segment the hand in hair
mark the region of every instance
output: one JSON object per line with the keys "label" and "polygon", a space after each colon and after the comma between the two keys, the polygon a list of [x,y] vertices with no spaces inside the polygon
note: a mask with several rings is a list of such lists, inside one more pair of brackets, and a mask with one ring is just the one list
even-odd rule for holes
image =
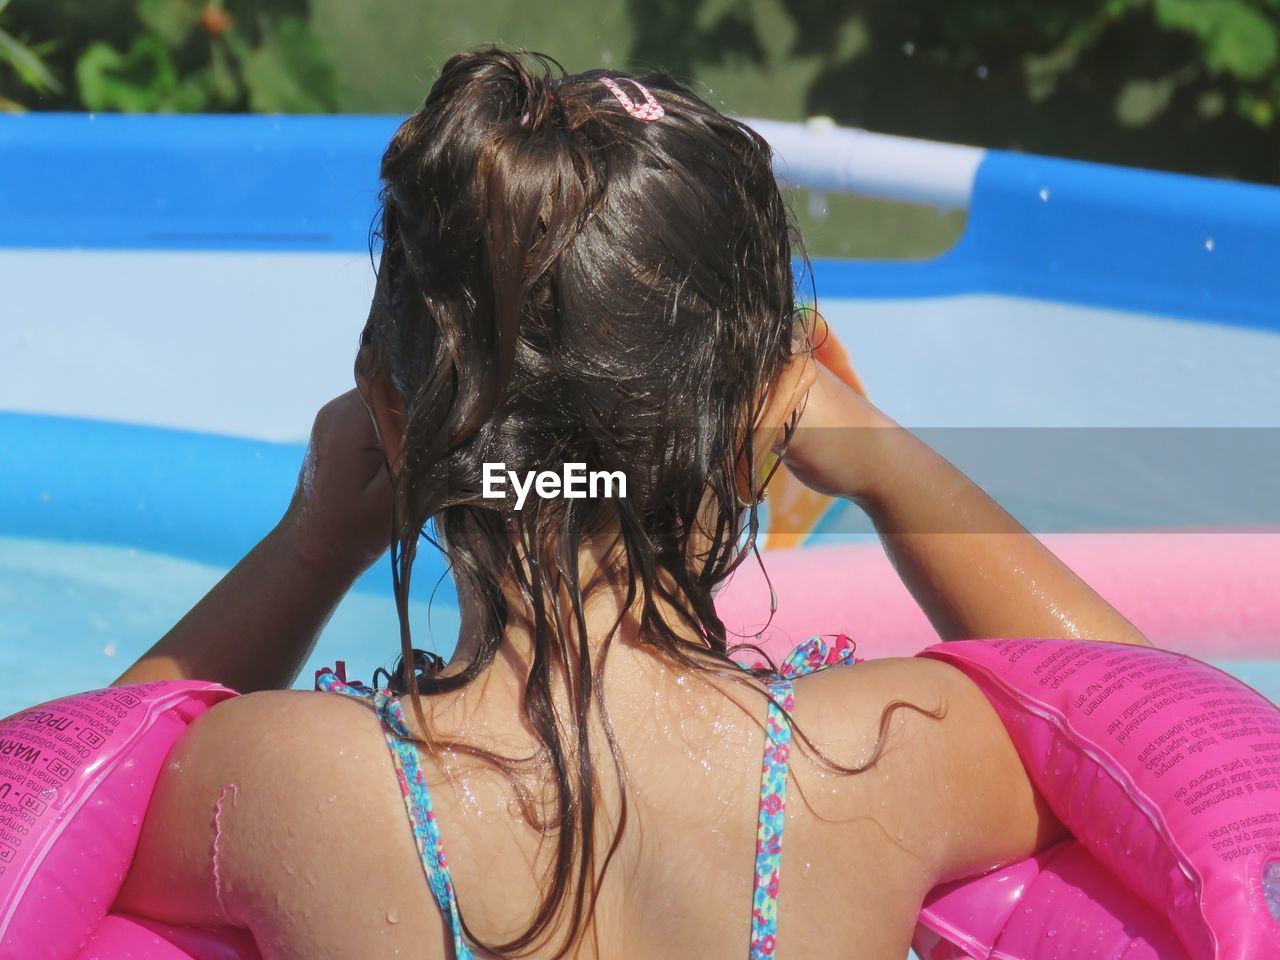
{"label": "hand in hair", "polygon": [[311,432],[310,441],[290,505],[281,524],[294,538],[298,549],[311,561],[363,572],[388,549],[391,527],[392,493],[384,454],[370,414],[359,392],[355,388],[331,400],[318,411]]}
{"label": "hand in hair", "polygon": [[[809,355],[797,354],[788,362],[765,409],[760,426],[797,478],[820,492],[849,499],[868,513],[896,570],[943,639],[1040,636],[1147,644],[1145,637],[962,472],[905,428],[901,427]],[[798,416],[798,424],[789,436],[783,428]]]}
{"label": "hand in hair", "polygon": [[358,576],[387,548],[390,536],[391,496],[386,464],[367,410],[358,392],[354,389],[325,404],[315,418],[311,440],[292,501],[284,517],[200,602],[116,680],[117,684],[186,679],[215,680],[243,693],[290,686],[308,657],[324,625]]}
{"label": "hand in hair", "polygon": [[783,454],[785,462],[797,479],[820,494],[860,501],[873,490],[882,455],[875,450],[875,442],[888,436],[874,431],[897,425],[814,356],[806,353],[795,355],[787,364],[760,418],[761,446]]}

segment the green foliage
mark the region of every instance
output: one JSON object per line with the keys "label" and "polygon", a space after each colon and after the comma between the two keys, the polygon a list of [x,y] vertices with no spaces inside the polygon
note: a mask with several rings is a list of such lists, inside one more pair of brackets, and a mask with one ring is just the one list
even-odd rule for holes
{"label": "green foliage", "polygon": [[[0,74],[6,69],[12,71],[22,85],[37,92],[55,92],[61,89],[60,83],[42,59],[42,53],[48,49],[48,45],[31,46],[3,28],[4,14],[11,0],[0,0]],[[0,111],[15,111],[23,109],[16,101],[0,96]]]}
{"label": "green foliage", "polygon": [[93,43],[75,65],[81,99],[88,109],[133,112],[197,112],[207,110],[250,110],[258,112],[302,113],[329,112],[337,109],[336,81],[324,48],[305,21],[295,16],[257,16],[254,31],[243,30],[237,19],[216,0],[201,6],[191,0],[137,0],[135,11],[144,31],[123,54],[104,42]]}
{"label": "green foliage", "polygon": [[307,24],[296,17],[287,17],[263,26],[264,42],[252,49],[244,49],[239,53],[243,80],[248,91],[251,110],[261,112],[300,113],[334,111],[337,101],[337,83],[328,61]]}
{"label": "green foliage", "polygon": [[94,111],[148,112],[171,111],[177,109],[179,79],[168,48],[155,35],[145,34],[135,39],[126,53],[122,54],[109,44],[100,42],[92,44],[81,56],[76,65],[76,76],[81,98],[88,109]]}
{"label": "green foliage", "polygon": [[[1057,93],[1064,84],[1098,86],[1088,74],[1100,70],[1103,83],[1114,79],[1114,109],[1121,122],[1142,126],[1177,107],[1179,92],[1227,89],[1238,112],[1251,121],[1270,123],[1280,89],[1280,1],[1272,0],[971,0],[961,4],[919,0],[909,4],[865,3],[857,13],[870,23],[869,32],[876,37],[903,27],[928,39],[914,44],[918,56],[964,68],[979,62],[1018,64],[1027,97],[1039,102]],[[817,3],[789,0],[794,17],[820,35],[831,35],[833,24],[816,22],[824,6],[847,17],[858,8],[826,0]]]}
{"label": "green foliage", "polygon": [[533,16],[528,0],[459,3],[455,0],[0,0],[0,103],[0,107],[180,111],[406,111],[415,108],[443,59],[460,49],[494,40],[546,50],[575,71],[598,65],[643,70],[662,67],[689,81],[713,103],[740,114],[796,119],[824,113],[842,123],[891,133],[1280,183],[1280,0],[599,0],[542,0]]}
{"label": "green foliage", "polygon": [[[68,97],[49,96],[60,91],[53,70],[46,69],[47,81],[37,90],[49,106],[96,111],[161,112],[247,111],[300,113],[338,110],[337,80],[324,44],[289,1],[221,0],[97,0],[86,8],[73,6],[77,0],[27,0],[27,18],[38,23],[42,17],[68,35],[60,64],[75,79],[73,91]],[[4,35],[0,35],[0,62],[3,57]],[[0,10],[11,1],[0,0]]]}
{"label": "green foliage", "polygon": [[1280,25],[1277,21],[1277,2],[1269,0],[1154,0],[1155,17],[1163,26],[1191,34],[1197,39],[1202,51],[1204,65],[1210,73],[1235,82],[1236,90],[1234,105],[1237,112],[1261,127],[1270,127],[1275,120],[1280,97]]}
{"label": "green foliage", "polygon": [[1205,66],[1214,73],[1229,75],[1243,81],[1258,81],[1273,71],[1280,56],[1276,19],[1271,11],[1272,5],[1242,0],[1155,0],[1154,7],[1156,22],[1165,27],[1190,33],[1198,39]]}
{"label": "green foliage", "polygon": [[[1280,181],[1280,0],[758,0],[625,0],[637,24],[631,60],[675,66],[679,73],[743,93],[760,77],[802,85],[800,114],[826,114],[843,124],[900,134],[1269,181]],[[713,25],[734,10],[733,31],[702,28]],[[662,58],[669,38],[678,38],[676,62]],[[736,107],[746,113],[754,108],[740,99]],[[767,87],[754,99],[770,103]]]}
{"label": "green foliage", "polygon": [[201,8],[194,0],[138,0],[135,6],[135,12],[139,21],[169,48],[174,49],[181,48],[191,36],[200,20]]}

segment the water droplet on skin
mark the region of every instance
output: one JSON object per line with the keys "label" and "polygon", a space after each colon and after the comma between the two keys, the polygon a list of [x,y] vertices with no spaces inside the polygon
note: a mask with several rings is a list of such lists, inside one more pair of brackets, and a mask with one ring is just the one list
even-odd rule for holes
{"label": "water droplet on skin", "polygon": [[399,915],[398,910],[394,907],[389,907],[386,913],[386,919],[388,923],[393,925],[399,923]]}
{"label": "water droplet on skin", "polygon": [[1039,192],[1039,197],[1042,202],[1048,202],[1050,198],[1050,190],[1046,187],[1042,187]]}
{"label": "water droplet on skin", "polygon": [[337,799],[336,795],[329,795],[326,799],[326,803],[334,803]]}

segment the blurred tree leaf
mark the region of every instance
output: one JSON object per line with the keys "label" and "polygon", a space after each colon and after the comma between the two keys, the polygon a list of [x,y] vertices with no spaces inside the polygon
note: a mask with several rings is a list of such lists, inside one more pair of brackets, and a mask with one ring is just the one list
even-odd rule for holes
{"label": "blurred tree leaf", "polygon": [[[27,45],[0,26],[0,65],[6,64],[13,69],[23,84],[38,92],[52,91],[57,92],[61,90],[61,85],[56,77],[43,60],[39,49]],[[9,0],[0,0],[0,17],[9,5]]]}
{"label": "blurred tree leaf", "polygon": [[1227,107],[1227,99],[1221,90],[1212,89],[1204,92],[1197,98],[1197,112],[1201,118],[1210,120],[1221,116]]}
{"label": "blurred tree leaf", "polygon": [[1026,78],[1028,95],[1032,101],[1037,102],[1046,99],[1056,91],[1060,77],[1075,69],[1082,55],[1096,42],[1111,18],[1122,14],[1124,10],[1109,3],[1101,15],[1073,25],[1055,47],[1041,54],[1026,54],[1021,61]]}
{"label": "blurred tree leaf", "polygon": [[761,39],[756,29],[753,5],[739,0],[622,0],[632,17],[633,39],[630,57],[642,70],[659,66],[677,76],[690,77],[698,64],[740,62],[760,66],[764,57]]}
{"label": "blurred tree leaf", "polygon": [[21,42],[7,31],[0,29],[0,63],[7,63],[18,75],[26,85],[38,91],[49,90],[56,91],[61,89],[61,85],[35,50]]}
{"label": "blurred tree leaf", "polygon": [[170,48],[180,47],[188,40],[200,17],[200,9],[194,0],[137,0],[135,10],[140,21]]}
{"label": "blurred tree leaf", "polygon": [[1236,97],[1236,110],[1259,127],[1269,127],[1275,119],[1275,108],[1271,100],[1251,92],[1243,92]]}
{"label": "blurred tree leaf", "polygon": [[1275,67],[1280,56],[1280,39],[1276,22],[1260,10],[1257,3],[1249,3],[1244,0],[1155,0],[1155,15],[1162,25],[1194,34],[1199,39],[1204,51],[1205,63],[1212,72],[1230,74],[1243,80],[1259,80]]}
{"label": "blurred tree leaf", "polygon": [[76,75],[82,100],[88,109],[95,111],[147,112],[170,109],[171,99],[178,86],[178,75],[167,47],[156,36],[145,34],[136,39],[123,54],[108,44],[101,42],[91,45],[76,63]]}
{"label": "blurred tree leaf", "polygon": [[210,86],[215,97],[222,102],[230,104],[238,101],[242,95],[242,86],[225,44],[214,43],[211,50],[211,62],[209,70]]}
{"label": "blurred tree leaf", "polygon": [[212,85],[209,69],[205,69],[180,80],[163,107],[166,112],[191,113],[200,113],[205,111],[210,105]]}
{"label": "blurred tree leaf", "polygon": [[1130,126],[1145,126],[1152,122],[1168,108],[1176,88],[1176,79],[1173,75],[1160,78],[1152,79],[1139,78],[1129,81],[1122,87],[1116,99],[1115,108],[1117,119],[1123,124]]}
{"label": "blurred tree leaf", "polygon": [[305,22],[295,17],[284,17],[272,24],[262,24],[263,41],[259,46],[243,50],[240,55],[243,81],[248,92],[250,107],[257,112],[282,113],[317,113],[335,110],[337,105],[336,81],[326,53],[320,41]]}

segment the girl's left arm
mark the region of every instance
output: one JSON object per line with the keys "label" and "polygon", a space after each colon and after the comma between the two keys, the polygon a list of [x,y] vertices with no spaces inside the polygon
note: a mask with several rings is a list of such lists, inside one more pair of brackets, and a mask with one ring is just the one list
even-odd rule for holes
{"label": "girl's left arm", "polygon": [[307,452],[291,504],[280,522],[232,570],[163,637],[115,681],[116,685],[157,680],[196,679],[215,681],[244,693],[289,686],[310,654],[323,627],[354,582],[387,549],[391,526],[391,491],[385,459],[364,401],[355,389],[327,403],[316,416]]}

